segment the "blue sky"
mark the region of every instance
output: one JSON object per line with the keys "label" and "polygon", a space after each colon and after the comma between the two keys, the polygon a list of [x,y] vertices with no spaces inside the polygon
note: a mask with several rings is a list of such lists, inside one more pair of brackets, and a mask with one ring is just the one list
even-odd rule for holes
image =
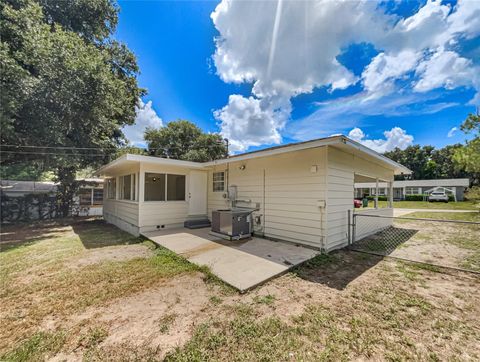
{"label": "blue sky", "polygon": [[[438,146],[464,141],[465,137],[460,131],[453,131],[478,104],[480,85],[480,20],[480,2],[404,2],[358,3],[351,1],[343,5],[333,2],[284,2],[120,1],[120,19],[115,37],[126,44],[136,54],[141,71],[138,83],[149,91],[138,111],[136,125],[125,130],[132,143],[141,143],[141,135],[146,125],[159,126],[174,119],[188,119],[209,132],[220,132],[232,140],[234,151],[238,152],[342,133],[348,135],[381,152],[397,146],[402,147],[417,143]],[[348,14],[356,14],[354,21]]]}

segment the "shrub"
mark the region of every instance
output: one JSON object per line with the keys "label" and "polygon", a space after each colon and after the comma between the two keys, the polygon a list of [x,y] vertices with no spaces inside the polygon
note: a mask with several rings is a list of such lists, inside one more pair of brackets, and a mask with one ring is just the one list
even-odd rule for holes
{"label": "shrub", "polygon": [[[387,201],[387,196],[379,196],[378,199],[380,201]],[[375,198],[375,196],[369,195],[371,196],[367,196],[367,198],[369,201],[373,201]]]}
{"label": "shrub", "polygon": [[405,201],[423,201],[424,199],[424,195],[420,194],[414,194],[412,195],[405,195]]}

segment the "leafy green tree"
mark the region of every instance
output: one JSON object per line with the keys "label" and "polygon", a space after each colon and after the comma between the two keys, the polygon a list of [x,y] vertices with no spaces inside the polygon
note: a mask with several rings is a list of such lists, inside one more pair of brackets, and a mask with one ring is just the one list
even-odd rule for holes
{"label": "leafy green tree", "polygon": [[158,129],[148,128],[145,132],[144,138],[148,144],[148,154],[164,157],[183,160],[202,162],[209,161],[227,156],[227,148],[225,142],[219,134],[210,134],[202,132],[202,130],[191,122],[184,120],[169,122],[166,126]]}
{"label": "leafy green tree", "polygon": [[475,175],[475,183],[479,184],[480,172],[480,115],[470,114],[461,126],[461,130],[468,134],[473,134],[473,139],[467,141],[465,146],[455,151],[454,158],[457,168],[465,170]]}
{"label": "leafy green tree", "polygon": [[33,162],[39,162],[43,171],[52,170],[60,184],[63,214],[68,213],[71,195],[75,188],[75,173],[88,166],[92,167],[110,160],[115,154],[115,149],[125,143],[121,127],[134,123],[136,102],[145,92],[138,87],[136,77],[139,71],[135,57],[124,45],[109,39],[117,23],[118,8],[112,0],[85,0],[67,1],[45,0],[2,0],[0,7],[0,35],[1,99],[0,118],[2,153],[1,162],[2,166]]}

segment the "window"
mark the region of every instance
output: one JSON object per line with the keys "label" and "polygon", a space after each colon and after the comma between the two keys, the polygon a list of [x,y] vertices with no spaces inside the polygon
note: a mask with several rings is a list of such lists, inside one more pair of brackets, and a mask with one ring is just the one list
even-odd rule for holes
{"label": "window", "polygon": [[145,186],[144,195],[145,201],[165,201],[166,181],[166,174],[149,173],[145,173]]}
{"label": "window", "polygon": [[186,193],[186,175],[146,173],[145,176],[145,201],[184,201]]}
{"label": "window", "polygon": [[116,197],[116,179],[114,178],[109,178],[111,179],[107,179],[106,183],[107,189],[107,198],[110,199],[115,199]]}
{"label": "window", "polygon": [[92,192],[90,188],[82,188],[78,190],[79,198],[79,202],[81,206],[91,205],[91,202]]}
{"label": "window", "polygon": [[119,189],[120,193],[119,198],[123,200],[132,200],[135,198],[133,197],[134,193],[132,190],[132,175],[126,175],[124,176],[120,176],[119,179]]}
{"label": "window", "polygon": [[416,195],[421,194],[421,188],[417,187],[406,187],[405,191],[406,195]]}
{"label": "window", "polygon": [[225,189],[225,172],[214,172],[213,175],[213,191],[216,192],[223,192]]}
{"label": "window", "polygon": [[94,188],[96,189],[93,189],[93,204],[96,205],[102,205],[103,203],[103,189],[98,188]]}
{"label": "window", "polygon": [[178,201],[185,200],[185,191],[186,179],[185,175],[181,175],[167,174],[167,201]]}

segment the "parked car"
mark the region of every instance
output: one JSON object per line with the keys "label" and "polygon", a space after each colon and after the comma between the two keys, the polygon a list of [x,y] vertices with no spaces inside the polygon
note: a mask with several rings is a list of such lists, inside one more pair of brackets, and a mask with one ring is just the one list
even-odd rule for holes
{"label": "parked car", "polygon": [[441,191],[433,191],[428,197],[428,201],[431,202],[435,201],[446,202],[448,203],[449,198],[447,194],[445,192]]}
{"label": "parked car", "polygon": [[362,206],[362,202],[360,200],[354,199],[354,208],[360,208]]}

